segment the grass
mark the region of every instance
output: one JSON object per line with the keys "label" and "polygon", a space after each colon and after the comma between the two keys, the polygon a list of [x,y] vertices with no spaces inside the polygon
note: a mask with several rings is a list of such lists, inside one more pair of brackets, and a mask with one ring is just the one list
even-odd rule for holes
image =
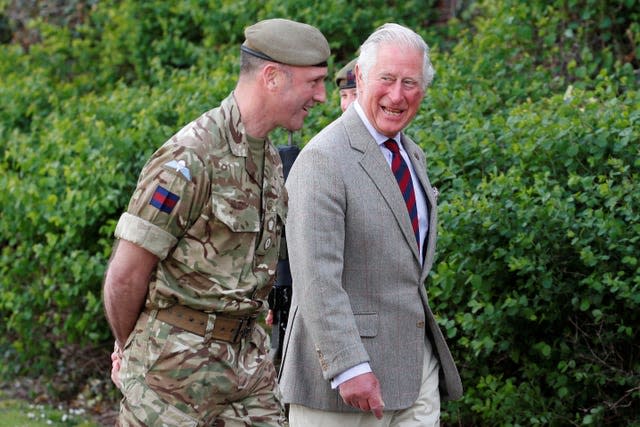
{"label": "grass", "polygon": [[86,427],[99,427],[94,421],[87,421],[88,416],[83,414],[82,411],[67,411],[58,409],[45,405],[32,404],[26,401],[10,398],[0,391],[0,427],[61,427],[65,426]]}

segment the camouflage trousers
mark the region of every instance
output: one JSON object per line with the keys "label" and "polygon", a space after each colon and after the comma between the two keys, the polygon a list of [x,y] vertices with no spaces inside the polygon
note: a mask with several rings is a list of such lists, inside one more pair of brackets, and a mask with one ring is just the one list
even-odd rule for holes
{"label": "camouflage trousers", "polygon": [[154,313],[150,316],[143,313],[138,320],[135,328],[125,346],[120,372],[121,390],[124,396],[121,402],[118,426],[210,426],[223,427],[248,426],[265,427],[282,426],[286,422],[277,384],[275,368],[267,355],[268,336],[260,326],[254,327],[253,332],[236,344],[201,337],[156,319]]}

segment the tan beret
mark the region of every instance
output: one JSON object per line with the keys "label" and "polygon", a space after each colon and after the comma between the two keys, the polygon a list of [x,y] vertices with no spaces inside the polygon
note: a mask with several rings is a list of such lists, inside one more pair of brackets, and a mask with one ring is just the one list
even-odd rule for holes
{"label": "tan beret", "polygon": [[354,69],[358,58],[354,58],[336,73],[335,82],[339,89],[348,89],[356,87],[356,82]]}
{"label": "tan beret", "polygon": [[242,51],[269,61],[298,66],[327,66],[326,62],[330,54],[329,44],[323,34],[316,28],[310,25],[289,20],[276,18],[261,21],[245,29],[245,41],[241,47]]}

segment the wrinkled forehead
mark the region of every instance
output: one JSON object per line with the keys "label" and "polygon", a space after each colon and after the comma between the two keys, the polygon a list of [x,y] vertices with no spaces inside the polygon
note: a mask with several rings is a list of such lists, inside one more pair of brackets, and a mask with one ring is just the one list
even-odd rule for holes
{"label": "wrinkled forehead", "polygon": [[389,74],[397,77],[406,78],[413,78],[417,80],[421,79],[423,71],[423,53],[414,47],[409,46],[382,44],[379,49],[376,56],[376,60],[371,70],[377,75]]}

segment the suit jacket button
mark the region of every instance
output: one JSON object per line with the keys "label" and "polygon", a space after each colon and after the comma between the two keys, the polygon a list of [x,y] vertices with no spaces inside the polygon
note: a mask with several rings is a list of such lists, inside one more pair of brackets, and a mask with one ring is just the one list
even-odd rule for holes
{"label": "suit jacket button", "polygon": [[418,323],[417,321],[416,327],[421,329],[424,328],[425,324],[424,321],[419,321]]}

